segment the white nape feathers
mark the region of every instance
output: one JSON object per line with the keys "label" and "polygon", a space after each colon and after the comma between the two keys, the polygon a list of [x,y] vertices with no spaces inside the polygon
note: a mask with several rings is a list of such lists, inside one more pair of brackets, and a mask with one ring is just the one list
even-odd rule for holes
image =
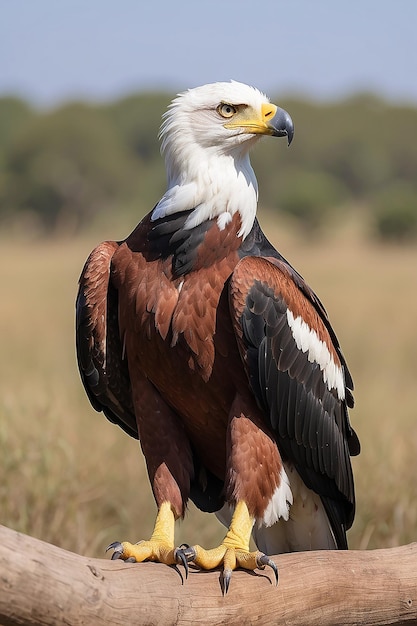
{"label": "white nape feathers", "polygon": [[185,227],[191,229],[208,220],[217,218],[218,227],[223,230],[238,210],[241,217],[241,228],[238,236],[246,237],[251,230],[256,213],[258,193],[257,181],[250,163],[248,151],[262,135],[253,132],[242,122],[242,126],[227,127],[229,120],[219,108],[223,105],[231,105],[231,111],[235,111],[238,116],[242,110],[248,119],[248,112],[260,118],[262,106],[269,103],[268,98],[256,89],[235,81],[214,83],[188,90],[175,98],[163,118],[160,134],[162,154],[165,158],[168,189],[153,211],[152,219],[157,220],[178,212],[194,209],[188,218]]}

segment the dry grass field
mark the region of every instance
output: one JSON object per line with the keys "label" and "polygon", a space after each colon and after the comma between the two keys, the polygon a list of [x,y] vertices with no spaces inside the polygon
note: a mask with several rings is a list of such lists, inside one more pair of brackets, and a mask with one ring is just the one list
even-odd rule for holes
{"label": "dry grass field", "polygon": [[[78,276],[86,256],[101,236],[79,240],[46,242],[0,241],[1,300],[0,305],[0,523],[82,554],[103,557],[105,545],[115,540],[148,538],[156,512],[138,444],[90,407],[79,380],[74,351],[74,304]],[[362,442],[362,455],[353,461],[357,488],[357,517],[350,535],[351,548],[387,547],[417,540],[417,248],[381,247],[349,232],[308,243],[287,232],[280,234],[271,223],[266,229],[272,240],[309,282],[326,305],[354,377],[356,405],[350,416]],[[177,540],[213,545],[225,532],[213,516],[200,514],[192,505],[186,520],[179,525]],[[112,239],[124,234],[112,232]]]}

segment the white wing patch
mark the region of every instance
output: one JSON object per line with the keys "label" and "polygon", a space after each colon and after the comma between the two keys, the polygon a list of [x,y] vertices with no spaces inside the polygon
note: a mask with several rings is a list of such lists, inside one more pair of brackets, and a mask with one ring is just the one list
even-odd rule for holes
{"label": "white wing patch", "polygon": [[322,371],[323,379],[329,390],[336,389],[339,400],[344,400],[345,396],[345,384],[343,372],[340,366],[335,363],[332,356],[325,343],[320,339],[315,331],[309,327],[307,323],[299,316],[295,318],[290,309],[287,309],[287,320],[298,349],[307,354],[308,361],[317,363]]}

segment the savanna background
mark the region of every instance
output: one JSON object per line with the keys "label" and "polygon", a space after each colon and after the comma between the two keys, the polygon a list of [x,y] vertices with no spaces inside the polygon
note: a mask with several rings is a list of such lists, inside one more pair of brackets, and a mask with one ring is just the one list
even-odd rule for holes
{"label": "savanna background", "polygon": [[[133,88],[95,97],[57,90],[55,99],[36,99],[29,88],[3,88],[0,75],[0,523],[84,555],[101,556],[110,541],[147,538],[152,530],[155,510],[139,445],[90,407],[78,376],[74,345],[74,304],[80,270],[91,249],[103,239],[123,239],[165,191],[165,176],[157,139],[161,116],[173,96],[189,77],[173,75],[153,88],[137,80]],[[348,87],[349,93],[299,94],[283,89],[278,79],[269,91],[272,100],[289,110],[297,128],[293,144],[287,149],[284,141],[264,140],[255,150],[252,160],[260,188],[259,218],[269,238],[307,280],[325,304],[355,380],[356,406],[350,417],[362,443],[362,454],[353,460],[357,491],[357,517],[349,536],[351,548],[390,547],[417,539],[417,100],[370,89]],[[202,515],[191,505],[187,519],[179,525],[176,541],[214,545],[225,533],[213,516]],[[225,70],[207,72],[203,63],[200,81],[190,77],[190,85],[223,78]],[[228,68],[229,75],[257,84],[250,70],[237,76]],[[89,64],[75,56],[71,66],[73,73]],[[66,75],[67,66],[61,65],[58,76]],[[41,80],[53,80],[47,71]]]}

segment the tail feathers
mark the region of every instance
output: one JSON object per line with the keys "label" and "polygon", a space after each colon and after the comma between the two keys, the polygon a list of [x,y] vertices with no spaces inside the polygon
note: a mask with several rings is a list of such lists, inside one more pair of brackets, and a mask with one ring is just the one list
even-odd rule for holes
{"label": "tail feathers", "polygon": [[258,549],[270,555],[290,552],[314,550],[328,550],[337,549],[337,545],[326,514],[321,503],[318,511],[311,515],[292,515],[292,511],[290,511],[290,519],[287,521],[281,519],[272,526],[268,527],[263,526],[259,527],[255,526],[253,530],[252,535]]}
{"label": "tail feathers", "polygon": [[293,502],[290,508],[288,522],[281,518],[276,523],[269,527],[255,525],[252,534],[258,549],[268,554],[276,554],[296,551],[337,549],[338,545],[327,513],[320,496],[306,486],[292,465],[286,465],[285,469],[290,481],[291,490],[293,495]]}

